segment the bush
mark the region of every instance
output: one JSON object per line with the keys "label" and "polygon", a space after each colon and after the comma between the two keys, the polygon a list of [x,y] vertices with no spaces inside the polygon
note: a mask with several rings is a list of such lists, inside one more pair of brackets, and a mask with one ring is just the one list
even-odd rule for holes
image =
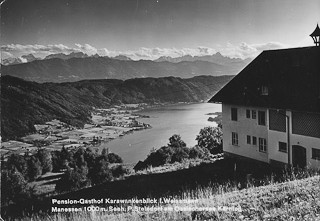
{"label": "bush", "polygon": [[159,166],[165,164],[166,160],[166,158],[160,153],[162,152],[156,151],[155,152],[151,152],[150,154],[145,161],[146,165],[149,166],[155,166],[153,167]]}
{"label": "bush", "polygon": [[147,166],[145,162],[141,161],[139,161],[134,167],[133,169],[136,171],[143,170],[147,168]]}
{"label": "bush", "polygon": [[87,177],[88,173],[88,168],[84,166],[80,168],[75,168],[75,169],[68,167],[66,172],[63,175],[56,185],[56,189],[58,192],[71,191],[77,190],[81,188],[85,187],[90,183]]}
{"label": "bush", "polygon": [[118,155],[114,153],[110,153],[106,156],[108,156],[108,159],[109,163],[123,163],[123,162],[122,158]]}
{"label": "bush", "polygon": [[167,163],[181,162],[185,159],[189,158],[189,148],[186,147],[186,142],[182,141],[180,135],[175,134],[169,138],[169,141],[168,146],[164,146],[157,150],[152,150],[151,152],[145,160],[144,162],[140,161],[135,165],[134,169],[135,171],[144,169],[148,167],[148,166],[152,166],[155,167],[163,165]]}
{"label": "bush", "polygon": [[209,153],[208,149],[199,147],[200,146],[197,146],[190,148],[189,154],[189,158],[194,159],[198,158],[199,159],[203,159],[209,156],[210,152]]}
{"label": "bush", "polygon": [[127,173],[127,170],[121,165],[119,165],[113,168],[112,169],[112,176],[117,178],[122,177]]}
{"label": "bush", "polygon": [[154,167],[158,166],[163,165],[170,162],[173,154],[175,150],[172,147],[164,146],[159,149],[151,152],[145,161],[147,167],[148,166],[154,166]]}
{"label": "bush", "polygon": [[184,160],[189,158],[189,149],[185,147],[186,148],[182,148],[176,149],[176,150],[173,154],[171,159],[171,163],[178,162],[182,162]]}

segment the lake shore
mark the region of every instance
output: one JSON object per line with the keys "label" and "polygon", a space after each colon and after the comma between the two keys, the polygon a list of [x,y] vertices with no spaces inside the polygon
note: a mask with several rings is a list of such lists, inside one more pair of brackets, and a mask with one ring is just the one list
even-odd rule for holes
{"label": "lake shore", "polygon": [[16,153],[22,155],[26,153],[34,154],[40,146],[52,151],[59,150],[63,148],[72,149],[82,147],[86,148],[89,147],[100,149],[99,145],[102,141],[105,143],[123,136],[138,130],[142,130],[151,128],[151,125],[139,121],[138,118],[147,118],[148,116],[139,114],[138,112],[151,106],[143,103],[141,104],[129,104],[117,106],[113,106],[109,108],[103,109],[94,108],[90,124],[85,124],[83,128],[77,128],[55,119],[42,125],[35,125],[36,133],[28,135],[17,140],[11,140],[6,142],[2,142],[1,147],[1,155],[5,157],[12,153]]}

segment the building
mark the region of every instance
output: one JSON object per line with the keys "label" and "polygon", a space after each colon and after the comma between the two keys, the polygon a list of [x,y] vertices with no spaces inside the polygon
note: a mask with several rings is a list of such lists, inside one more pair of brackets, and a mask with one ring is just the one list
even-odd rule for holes
{"label": "building", "polygon": [[320,168],[320,61],[319,32],[315,47],[309,47],[264,51],[208,101],[215,103],[222,103],[223,149],[226,155],[233,156],[239,156],[277,165],[290,164],[301,167],[308,166],[314,168]]}

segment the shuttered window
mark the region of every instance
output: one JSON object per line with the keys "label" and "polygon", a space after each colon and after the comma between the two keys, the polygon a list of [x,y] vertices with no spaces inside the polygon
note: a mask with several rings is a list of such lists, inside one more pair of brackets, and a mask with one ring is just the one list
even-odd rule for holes
{"label": "shuttered window", "polygon": [[265,126],[266,124],[266,120],[265,111],[258,111],[258,125],[260,125]]}
{"label": "shuttered window", "polygon": [[285,111],[271,110],[269,110],[269,129],[272,130],[283,132],[286,132],[286,120]]}
{"label": "shuttered window", "polygon": [[237,108],[231,108],[231,120],[233,121],[237,121],[238,119],[238,117]]}
{"label": "shuttered window", "polygon": [[292,112],[292,133],[295,134],[313,137],[320,138],[320,114],[311,113],[297,112]]}

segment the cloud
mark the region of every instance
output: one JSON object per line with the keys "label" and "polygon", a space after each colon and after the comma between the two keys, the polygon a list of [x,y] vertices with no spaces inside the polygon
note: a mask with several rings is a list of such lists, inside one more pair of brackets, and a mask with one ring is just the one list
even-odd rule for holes
{"label": "cloud", "polygon": [[5,59],[14,57],[14,55],[9,52],[4,51],[0,51],[2,52],[0,53],[1,55],[0,59]]}
{"label": "cloud", "polygon": [[80,45],[82,44],[75,44],[77,48],[76,47],[76,51],[78,48],[80,51],[89,55],[93,55],[97,53],[99,51],[96,48],[88,44]]}
{"label": "cloud", "polygon": [[69,54],[73,52],[82,52],[91,55],[98,54],[102,56],[114,57],[118,55],[124,55],[129,57],[134,60],[146,59],[151,60],[156,59],[162,56],[179,57],[188,55],[193,56],[200,56],[211,55],[220,52],[225,56],[228,56],[234,58],[252,58],[256,56],[264,50],[277,49],[287,47],[286,45],[278,42],[273,42],[258,44],[248,44],[243,41],[240,45],[234,45],[228,42],[225,46],[219,45],[215,48],[200,46],[196,48],[161,48],[157,47],[153,48],[142,47],[135,50],[121,51],[112,51],[105,48],[97,48],[89,44],[82,44],[76,43],[73,48],[62,44],[46,45],[38,45],[40,44],[30,45],[10,44],[1,46],[2,56],[13,57],[20,57],[26,54],[33,54],[37,57],[44,57],[50,54],[60,53]]}
{"label": "cloud", "polygon": [[59,53],[64,53],[68,54],[72,52],[79,51],[81,50],[77,49],[71,48],[62,44],[50,45],[45,45],[47,46],[35,44],[36,45],[26,45],[14,44],[10,44],[8,45],[2,45],[1,47],[1,51],[8,52],[12,54],[16,57],[19,57],[26,54],[34,54],[42,57],[50,54]]}
{"label": "cloud", "polygon": [[157,48],[159,47],[153,48],[148,48],[142,47],[137,50],[133,51],[127,51],[117,52],[117,53],[125,55],[135,60],[144,59],[156,59],[163,56],[168,57],[179,57],[189,55],[194,56],[198,56],[211,55],[217,52],[215,51],[217,50],[210,48],[206,47],[190,48],[183,48],[179,49],[175,48]]}
{"label": "cloud", "polygon": [[277,49],[286,48],[289,46],[278,42],[273,42],[257,44],[248,44],[244,42],[243,42],[238,45],[234,45],[230,43],[227,43],[226,47],[221,46],[220,50],[219,50],[224,56],[228,56],[234,58],[239,58],[244,59],[249,58],[253,58],[255,57],[263,51],[266,50],[270,50]]}

